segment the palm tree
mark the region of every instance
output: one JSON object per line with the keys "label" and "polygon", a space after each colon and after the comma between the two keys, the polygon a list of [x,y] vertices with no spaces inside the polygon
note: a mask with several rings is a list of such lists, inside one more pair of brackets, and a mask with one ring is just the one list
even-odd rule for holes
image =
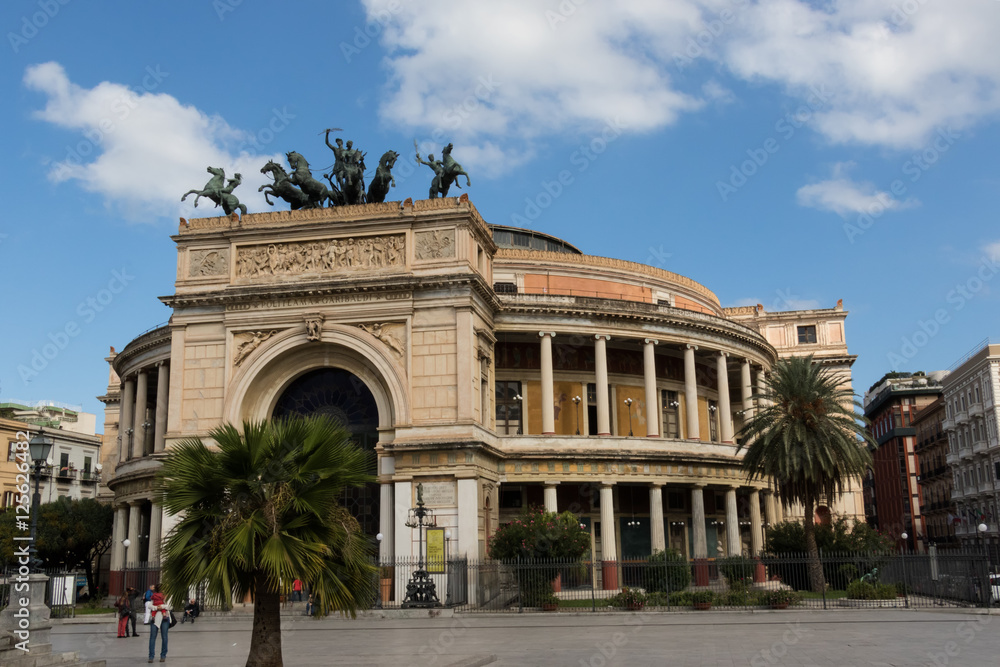
{"label": "palm tree", "polygon": [[280,595],[297,578],[310,583],[319,613],[337,611],[355,616],[358,609],[367,607],[373,599],[375,570],[369,559],[370,545],[355,519],[338,503],[344,490],[371,481],[371,456],[351,443],[349,433],[337,423],[325,418],[300,418],[267,422],[244,422],[242,432],[233,425],[222,425],[208,434],[215,448],[196,438],[186,440],[168,452],[159,475],[161,502],[166,512],[182,517],[166,538],[164,549],[163,583],[168,599],[183,599],[190,584],[206,581],[208,598],[223,604],[252,595],[254,602],[253,631],[246,667],[281,667]]}
{"label": "palm tree", "polygon": [[865,429],[865,420],[853,409],[860,406],[851,390],[840,386],[840,378],[824,370],[809,356],[784,359],[777,362],[759,399],[760,408],[739,432],[741,439],[737,452],[747,449],[742,464],[750,481],[761,479],[772,481],[783,508],[800,502],[804,509],[803,527],[809,560],[809,573],[812,590],[821,592],[825,584],[814,531],[814,512],[821,495],[831,504],[842,494],[849,480],[864,474],[873,461],[865,444],[875,444]]}

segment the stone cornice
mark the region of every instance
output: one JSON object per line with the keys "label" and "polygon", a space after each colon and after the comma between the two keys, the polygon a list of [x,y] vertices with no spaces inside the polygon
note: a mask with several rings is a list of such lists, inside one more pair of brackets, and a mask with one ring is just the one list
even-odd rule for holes
{"label": "stone cornice", "polygon": [[672,307],[640,302],[584,297],[549,295],[503,295],[499,297],[504,309],[497,315],[496,328],[503,331],[504,314],[555,315],[577,318],[608,319],[671,326],[690,331],[695,331],[737,340],[754,348],[773,363],[778,359],[777,351],[754,329],[720,317]]}
{"label": "stone cornice", "polygon": [[160,297],[161,302],[174,309],[201,307],[225,307],[285,299],[318,299],[323,297],[353,295],[384,295],[406,293],[411,293],[435,289],[470,288],[495,310],[500,307],[499,301],[491,288],[480,275],[473,273],[425,276],[403,275],[374,277],[366,279],[344,278],[289,282],[278,284],[235,286],[189,294],[178,294]]}
{"label": "stone cornice", "polygon": [[171,333],[169,325],[165,325],[147,332],[129,342],[126,346],[116,357],[113,362],[114,371],[124,380],[123,370],[139,356],[146,352],[162,346],[170,347]]}
{"label": "stone cornice", "polygon": [[646,276],[682,287],[705,298],[721,312],[721,307],[718,297],[705,286],[689,278],[672,272],[642,264],[618,259],[586,255],[577,255],[547,251],[523,250],[501,248],[496,251],[495,259],[498,263],[506,261],[520,261],[543,265],[559,265],[582,266],[624,271],[632,275]]}

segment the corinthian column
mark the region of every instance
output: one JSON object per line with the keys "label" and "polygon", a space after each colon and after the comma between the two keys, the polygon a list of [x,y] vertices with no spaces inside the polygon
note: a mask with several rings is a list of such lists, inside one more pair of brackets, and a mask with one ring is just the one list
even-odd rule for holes
{"label": "corinthian column", "polygon": [[686,438],[692,440],[700,440],[699,426],[695,353],[697,346],[688,344],[684,350],[684,371],[685,393]]}
{"label": "corinthian column", "polygon": [[655,361],[655,347],[659,341],[646,338],[644,342],[644,369],[647,437],[660,437],[659,427],[660,415],[657,397]]}
{"label": "corinthian column", "polygon": [[165,437],[168,409],[168,400],[169,366],[165,363],[161,363],[158,368],[155,406],[153,452],[160,452],[164,450],[165,446]]}
{"label": "corinthian column", "polygon": [[595,338],[595,373],[597,412],[597,427],[599,436],[610,436],[609,394],[608,383],[606,341],[610,340],[610,336],[597,334]]}
{"label": "corinthian column", "polygon": [[728,370],[727,359],[728,355],[724,352],[720,352],[717,358],[718,392],[719,396],[719,407],[721,427],[721,442],[733,443],[733,429],[732,414],[729,391]]}
{"label": "corinthian column", "polygon": [[541,344],[540,352],[541,374],[542,414],[542,435],[551,435],[555,433],[554,420],[554,394],[552,348],[552,340],[556,334],[552,332],[540,332]]}

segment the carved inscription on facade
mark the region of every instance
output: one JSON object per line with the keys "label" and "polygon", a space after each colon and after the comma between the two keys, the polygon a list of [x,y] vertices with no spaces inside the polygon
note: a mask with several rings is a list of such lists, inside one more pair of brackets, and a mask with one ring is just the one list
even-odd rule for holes
{"label": "carved inscription on facade", "polygon": [[229,266],[229,249],[214,249],[212,250],[191,250],[189,256],[189,277],[195,277],[224,275],[228,274]]}
{"label": "carved inscription on facade", "polygon": [[239,247],[237,251],[237,278],[259,278],[339,271],[366,270],[405,266],[405,235],[395,235],[274,243]]}
{"label": "carved inscription on facade", "polygon": [[423,494],[423,499],[426,505],[434,507],[452,507],[456,505],[456,500],[457,496],[455,482],[451,481],[444,482],[422,482]]}
{"label": "carved inscription on facade", "polygon": [[426,260],[451,257],[455,257],[455,229],[446,229],[421,232],[417,232],[415,236],[415,244],[416,248],[415,257],[419,260]]}

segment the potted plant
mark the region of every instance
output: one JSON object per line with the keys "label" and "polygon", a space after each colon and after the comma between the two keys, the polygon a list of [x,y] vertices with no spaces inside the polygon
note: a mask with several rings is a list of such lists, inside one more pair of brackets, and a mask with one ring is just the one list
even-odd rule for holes
{"label": "potted plant", "polygon": [[764,592],[762,598],[762,602],[766,605],[773,609],[785,609],[790,605],[798,602],[798,594],[791,590],[783,589],[777,589]]}
{"label": "potted plant", "polygon": [[380,593],[383,604],[387,601],[392,600],[393,584],[393,568],[390,566],[382,566],[379,568],[380,574]]}
{"label": "potted plant", "polygon": [[550,593],[547,595],[543,596],[540,600],[541,607],[544,612],[553,612],[558,610],[559,604],[559,599],[554,594]]}
{"label": "potted plant", "polygon": [[612,601],[613,606],[637,611],[642,609],[646,601],[646,596],[640,591],[633,588],[623,587],[622,592],[615,596]]}
{"label": "potted plant", "polygon": [[713,591],[697,591],[691,594],[692,606],[697,610],[706,610],[710,609],[715,597]]}

